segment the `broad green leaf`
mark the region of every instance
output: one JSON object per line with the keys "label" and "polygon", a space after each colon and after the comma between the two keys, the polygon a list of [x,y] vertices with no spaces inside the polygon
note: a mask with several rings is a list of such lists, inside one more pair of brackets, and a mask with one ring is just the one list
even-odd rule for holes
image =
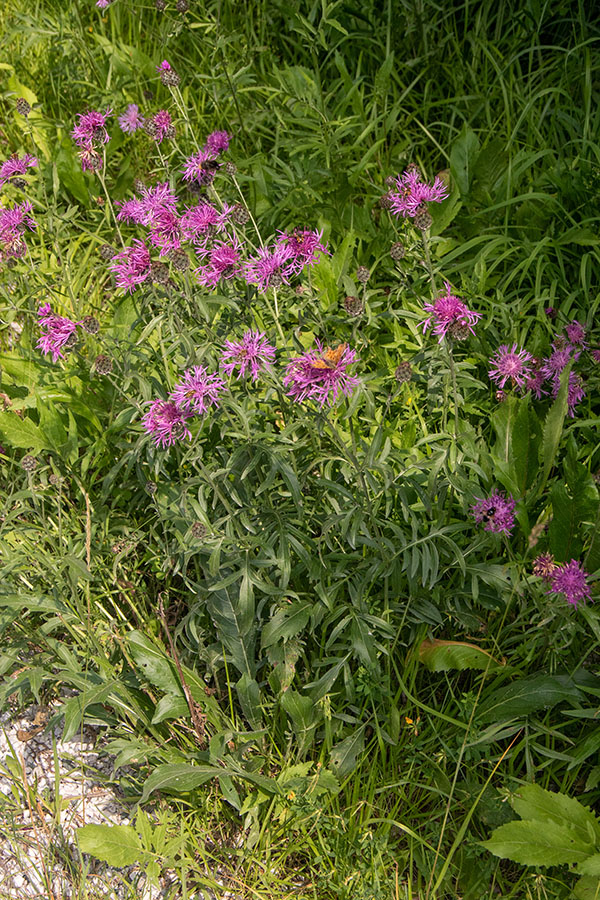
{"label": "broad green leaf", "polygon": [[576,832],[578,839],[585,843],[600,843],[600,824],[594,814],[575,798],[566,795],[561,793],[548,791],[535,784],[528,784],[521,787],[511,798],[511,805],[522,819],[528,819],[550,820],[560,825],[569,826]]}
{"label": "broad green leaf", "polygon": [[260,691],[258,683],[245,672],[236,684],[236,690],[244,715],[253,729],[257,730],[262,727],[262,710],[260,700]]}
{"label": "broad green leaf", "polygon": [[520,495],[524,495],[527,489],[531,485],[537,474],[539,466],[539,449],[541,438],[541,428],[538,418],[531,408],[529,394],[518,402],[517,412],[513,426],[511,444],[511,460]]}
{"label": "broad green leaf", "polygon": [[576,900],[600,900],[600,881],[597,877],[591,876],[584,876],[573,886],[572,897]]}
{"label": "broad green leaf", "polygon": [[45,449],[52,449],[52,443],[43,430],[28,418],[21,418],[13,411],[0,411],[0,435],[14,447],[27,449],[35,453]]}
{"label": "broad green leaf", "polygon": [[117,685],[116,680],[111,682],[92,686],[73,697],[65,701],[61,707],[61,711],[64,715],[64,726],[62,740],[69,741],[81,726],[86,708],[93,704],[105,702]]}
{"label": "broad green leaf", "polygon": [[355,769],[357,762],[357,758],[364,750],[364,725],[356,730],[353,734],[343,740],[332,748],[330,756],[330,764],[337,778],[341,780],[351,773]]}
{"label": "broad green leaf", "polygon": [[509,859],[520,864],[545,867],[555,865],[579,863],[589,857],[592,851],[589,844],[581,841],[574,830],[568,826],[558,824],[550,820],[545,820],[542,827],[539,821],[515,821],[501,826],[494,831],[489,839],[481,844],[496,856]]}
{"label": "broad green leaf", "polygon": [[477,135],[465,124],[452,146],[450,154],[450,167],[453,178],[459,188],[462,197],[468,194],[480,146]]}
{"label": "broad green leaf", "polygon": [[139,631],[135,630],[128,634],[126,638],[128,647],[135,662],[143,671],[145,676],[151,684],[166,692],[181,695],[182,690],[175,664],[170,660],[162,649]]}
{"label": "broad green leaf", "polygon": [[577,865],[577,870],[578,874],[590,876],[600,876],[600,853],[596,853]]}
{"label": "broad green leaf", "polygon": [[142,805],[155,790],[181,792],[190,792],[210,780],[227,772],[223,767],[207,765],[191,765],[182,763],[159,765],[144,783],[142,795],[140,799]]}
{"label": "broad green leaf", "polygon": [[262,630],[261,641],[262,648],[266,648],[280,640],[286,641],[303,630],[309,619],[313,604],[297,602],[286,607],[278,609],[273,616],[264,626]]}
{"label": "broad green leaf", "polygon": [[562,701],[572,701],[576,699],[583,699],[583,695],[576,687],[572,679],[566,676],[534,675],[519,679],[512,683],[496,690],[481,703],[477,715],[477,720],[481,723],[504,720],[529,714],[540,709],[550,708]]}
{"label": "broad green leaf", "polygon": [[434,639],[433,641],[425,640],[419,645],[418,653],[420,661],[431,671],[442,671],[450,669],[455,669],[459,670],[468,669],[494,670],[506,664],[497,660],[487,651],[474,644]]}
{"label": "broad green leaf", "polygon": [[225,648],[228,659],[242,674],[246,673],[250,678],[254,678],[256,668],[255,649],[256,637],[255,606],[251,591],[242,592],[240,582],[207,593],[206,599],[207,608],[217,629],[218,635]]}
{"label": "broad green leaf", "polygon": [[156,706],[154,714],[150,724],[157,724],[168,719],[183,718],[191,718],[190,710],[187,702],[182,696],[171,693],[167,693],[161,698]]}
{"label": "broad green leaf", "polygon": [[314,735],[314,731],[320,720],[319,711],[310,697],[290,689],[281,695],[280,703],[282,707],[289,717],[291,721],[294,734],[298,742],[301,752],[305,751],[312,742]]}
{"label": "broad green leaf", "polygon": [[140,839],[134,828],[128,825],[109,825],[89,824],[78,828],[75,833],[80,851],[91,855],[117,868],[121,868],[140,861],[143,852]]}

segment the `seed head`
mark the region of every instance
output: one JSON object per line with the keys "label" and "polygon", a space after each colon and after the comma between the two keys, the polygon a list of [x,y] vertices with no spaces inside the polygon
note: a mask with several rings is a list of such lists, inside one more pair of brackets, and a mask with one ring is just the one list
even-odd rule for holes
{"label": "seed head", "polygon": [[180,83],[181,80],[179,75],[172,69],[168,70],[160,71],[160,79],[163,85],[170,87],[177,87]]}
{"label": "seed head", "polygon": [[158,129],[156,125],[152,119],[147,119],[144,124],[143,128],[146,134],[152,139],[156,140],[158,136]]}
{"label": "seed head", "polygon": [[356,277],[359,282],[365,284],[369,279],[371,274],[369,269],[363,266],[358,266],[356,273]]}
{"label": "seed head", "polygon": [[364,310],[364,303],[361,298],[354,296],[346,296],[344,300],[344,308],[347,314],[351,317],[355,317],[361,315]]}
{"label": "seed head", "polygon": [[176,11],[180,13],[186,13],[189,9],[189,4],[188,0],[177,0],[176,7]]}
{"label": "seed head", "polygon": [[25,455],[21,460],[20,464],[23,470],[29,474],[33,473],[36,469],[38,465],[37,459],[30,455]]}
{"label": "seed head", "polygon": [[179,248],[180,249],[175,249],[170,252],[169,256],[174,270],[182,272],[187,270],[190,264],[188,255],[183,249]]}
{"label": "seed head", "polygon": [[93,316],[85,316],[81,321],[81,325],[87,333],[93,334],[97,334],[100,328],[99,320]]}
{"label": "seed head", "polygon": [[99,253],[102,259],[107,260],[111,259],[116,253],[116,250],[109,244],[103,244],[99,249]]}
{"label": "seed head", "polygon": [[387,209],[391,209],[393,201],[393,198],[390,192],[382,195],[379,199],[378,204],[380,208]]}
{"label": "seed head", "polygon": [[237,166],[232,162],[227,162],[225,165],[225,170],[226,174],[230,176],[234,176],[237,172]]}
{"label": "seed head", "polygon": [[157,485],[156,483],[152,481],[148,481],[145,486],[145,491],[152,496],[156,493],[157,489]]}
{"label": "seed head", "polygon": [[232,215],[233,221],[237,224],[241,226],[246,225],[250,218],[250,215],[247,209],[241,204],[235,204],[232,211]]}
{"label": "seed head", "polygon": [[27,117],[31,111],[31,107],[29,103],[23,98],[19,98],[16,102],[16,109],[18,113],[24,117]]}
{"label": "seed head", "polygon": [[161,12],[165,10],[166,6],[166,0],[155,0],[155,6],[156,10]]}
{"label": "seed head", "polygon": [[459,320],[456,320],[449,325],[447,333],[451,338],[457,341],[463,341],[468,339],[472,332],[469,325]]}
{"label": "seed head", "polygon": [[49,483],[54,486],[59,485],[63,482],[63,478],[59,475],[55,473],[52,473],[49,477]]}
{"label": "seed head", "polygon": [[426,231],[431,227],[433,220],[425,205],[423,203],[417,210],[413,219],[415,227],[422,231]]}
{"label": "seed head", "polygon": [[395,186],[396,182],[396,176],[392,175],[388,175],[384,180],[385,185],[389,187],[391,187]]}
{"label": "seed head", "polygon": [[192,524],[191,529],[191,536],[197,540],[203,540],[206,536],[208,532],[206,526],[201,522],[197,521]]}
{"label": "seed head", "polygon": [[151,263],[150,270],[150,274],[153,281],[160,284],[166,284],[169,280],[169,270],[167,264],[156,261]]}
{"label": "seed head", "polygon": [[78,336],[76,331],[73,331],[68,337],[63,344],[64,348],[69,350],[74,348],[78,343]]}
{"label": "seed head", "polygon": [[104,355],[100,355],[96,357],[94,365],[95,370],[97,374],[102,375],[106,375],[111,373],[113,368],[113,363],[112,359],[108,356]]}
{"label": "seed head", "polygon": [[133,182],[133,189],[136,194],[142,194],[146,189],[146,185],[144,181],[140,178],[136,177]]}
{"label": "seed head", "polygon": [[392,245],[390,252],[390,256],[394,261],[398,261],[405,257],[406,253],[406,250],[404,246],[401,242],[397,242]]}
{"label": "seed head", "polygon": [[412,377],[412,368],[411,363],[407,361],[402,361],[397,367],[395,371],[395,377],[396,381],[400,384],[409,382]]}

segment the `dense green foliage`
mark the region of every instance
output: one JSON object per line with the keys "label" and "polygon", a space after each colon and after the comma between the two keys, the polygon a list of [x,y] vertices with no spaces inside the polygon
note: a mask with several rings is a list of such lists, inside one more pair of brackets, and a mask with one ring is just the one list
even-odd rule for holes
{"label": "dense green foliage", "polygon": [[[218,863],[240,896],[320,898],[561,898],[598,896],[595,862],[575,873],[560,865],[594,858],[597,836],[576,856],[533,858],[500,850],[494,828],[521,829],[518,790],[531,782],[589,806],[600,798],[598,710],[600,623],[594,604],[570,605],[531,572],[534,556],[550,551],[558,563],[580,560],[593,584],[600,570],[600,506],[597,484],[600,369],[589,352],[573,363],[585,377],[586,398],[568,415],[566,378],[556,398],[509,391],[502,401],[487,374],[499,344],[516,344],[542,359],[567,322],[585,323],[590,348],[597,347],[600,186],[598,21],[587,4],[382,2],[192,2],[188,13],[120,0],[101,12],[88,0],[9,1],[0,12],[4,41],[1,160],[29,151],[40,159],[25,188],[4,187],[4,205],[30,198],[39,228],[27,237],[29,253],[1,271],[2,472],[0,536],[1,699],[50,703],[68,735],[88,721],[106,729],[123,789],[142,806],[119,851],[177,871],[182,884],[172,896],[201,897]],[[330,252],[293,287],[263,294],[237,281],[203,289],[188,273],[126,294],[117,288],[99,248],[118,243],[113,207],[133,195],[133,180],[172,181],[186,204],[193,201],[179,181],[183,160],[215,129],[228,129],[237,174],[220,174],[209,197],[247,204],[253,218],[240,232],[249,243],[298,227],[323,230]],[[217,368],[221,346],[257,327],[277,346],[278,362],[258,383],[238,380],[187,440],[158,451],[139,424],[150,400],[166,396],[187,367]],[[292,402],[281,381],[285,363],[315,341],[356,349],[359,389],[330,408]],[[70,133],[79,112],[111,106],[118,115],[131,102],[148,114],[167,107],[176,119],[176,138],[158,146],[144,134],[124,135],[112,119],[104,174],[83,173]],[[434,224],[425,232],[385,209],[386,180],[412,163],[450,183],[450,197],[430,210]],[[38,350],[37,306],[47,303],[72,320],[94,315],[101,324],[56,364]],[[444,282],[482,316],[468,341],[440,341],[420,325]],[[469,513],[472,504],[496,488],[515,496],[517,521],[511,536],[488,533]],[[179,89],[161,86],[155,67],[166,58],[180,75]],[[17,96],[34,106],[28,119],[14,111]],[[409,382],[394,377],[403,361],[413,366]],[[100,847],[98,834],[86,833],[81,848]],[[99,354],[113,360],[110,374],[98,372]],[[127,224],[120,229],[126,244],[141,233]],[[359,315],[348,315],[346,297],[358,297]],[[389,248],[401,240],[405,255],[394,261]],[[35,471],[23,471],[23,456],[37,457]]]}

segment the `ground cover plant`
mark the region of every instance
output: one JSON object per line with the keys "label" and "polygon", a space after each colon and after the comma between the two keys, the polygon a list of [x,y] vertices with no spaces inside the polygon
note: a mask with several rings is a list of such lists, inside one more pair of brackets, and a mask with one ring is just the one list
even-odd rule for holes
{"label": "ground cover plant", "polygon": [[600,191],[597,17],[578,3],[248,3],[135,0],[9,3],[3,5],[0,255],[2,263],[0,593],[2,705],[42,703],[69,736],[91,723],[116,757],[113,776],[134,808],[130,826],[83,826],[77,847],[121,867],[137,860],[157,882],[169,872],[171,897],[207,897],[209,888],[242,897],[365,898],[600,897],[598,714],[600,625],[595,602],[600,567],[598,249]]}

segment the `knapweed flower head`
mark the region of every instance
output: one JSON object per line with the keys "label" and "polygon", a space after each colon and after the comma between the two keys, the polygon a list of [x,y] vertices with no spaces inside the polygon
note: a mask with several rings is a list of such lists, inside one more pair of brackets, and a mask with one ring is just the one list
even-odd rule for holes
{"label": "knapweed flower head", "polygon": [[214,131],[206,138],[205,148],[219,155],[228,150],[229,144],[231,140],[231,135],[226,131]]}
{"label": "knapweed flower head", "polygon": [[248,258],[243,269],[244,277],[248,284],[255,284],[259,291],[264,293],[270,287],[279,287],[283,284],[289,284],[289,280],[295,272],[294,257],[293,251],[288,244],[277,243],[270,246],[258,248],[256,256]]}
{"label": "knapweed flower head", "polygon": [[542,578],[547,581],[550,581],[552,575],[556,569],[557,565],[552,554],[548,553],[544,553],[537,556],[533,561],[532,569],[534,575]]}
{"label": "knapweed flower head", "polygon": [[156,68],[161,80],[162,84],[168,87],[175,87],[179,85],[181,78],[172,67],[168,61],[163,60]]}
{"label": "knapweed flower head", "polygon": [[241,247],[234,241],[229,244],[222,241],[217,241],[209,248],[201,248],[197,251],[206,257],[206,262],[195,270],[194,274],[200,284],[213,288],[222,280],[230,279],[241,273]]}
{"label": "knapweed flower head", "polygon": [[15,155],[0,165],[0,188],[12,178],[16,176],[18,177],[24,175],[29,167],[33,167],[38,165],[38,159],[30,154],[26,154],[21,158]]}
{"label": "knapweed flower head", "polygon": [[25,229],[30,230],[37,228],[37,224],[32,214],[33,208],[28,200],[9,208],[0,208],[0,259],[20,258],[26,253],[26,246],[23,236]]}
{"label": "knapweed flower head", "polygon": [[185,438],[191,438],[191,433],[186,423],[192,417],[194,413],[188,412],[171,400],[155,400],[142,419],[142,423],[147,433],[152,436],[156,447],[166,448],[171,446],[176,442]]}
{"label": "knapweed flower head", "polygon": [[522,390],[526,388],[528,378],[532,373],[531,364],[535,358],[525,349],[518,349],[516,342],[511,348],[507,345],[502,345],[490,359],[491,367],[488,373],[489,378],[503,389],[508,381],[511,386]]}
{"label": "knapweed flower head", "polygon": [[585,601],[591,599],[591,590],[587,582],[588,575],[578,561],[573,559],[568,563],[557,565],[551,574],[550,579],[550,590],[546,593],[562,593],[570,604],[576,607],[580,601]]}
{"label": "knapweed flower head", "polygon": [[[577,372],[570,372],[568,382],[567,397],[568,415],[573,418],[575,414],[575,407],[586,397],[586,392],[583,386],[583,379]],[[553,397],[558,393],[558,386],[555,391],[553,389]]]}
{"label": "knapweed flower head", "polygon": [[486,498],[476,498],[476,502],[471,506],[471,513],[478,524],[484,523],[484,530],[496,533],[510,534],[515,522],[514,512],[516,503],[512,496],[507,496],[502,492],[495,490]]}
{"label": "knapweed flower head", "polygon": [[218,152],[209,147],[203,147],[195,154],[186,159],[183,171],[183,177],[184,181],[193,183],[200,186],[210,184],[213,180],[216,172],[221,164],[217,161],[218,157]]}
{"label": "knapweed flower head", "polygon": [[60,358],[64,358],[63,348],[68,345],[81,322],[75,322],[67,318],[54,314],[49,302],[38,308],[39,325],[41,329],[41,334],[36,345],[45,355],[52,354],[53,363]]}
{"label": "knapweed flower head", "polygon": [[331,406],[335,404],[340,396],[350,396],[359,382],[358,378],[348,373],[348,367],[357,361],[356,352],[345,344],[341,344],[334,348],[325,348],[317,341],[316,348],[290,361],[287,366],[283,382],[288,389],[288,395],[298,402],[306,400],[315,400],[321,407],[326,403]]}
{"label": "knapweed flower head", "polygon": [[237,378],[243,378],[248,371],[252,379],[256,382],[262,370],[269,369],[274,359],[276,351],[275,347],[267,342],[265,332],[253,331],[249,330],[243,336],[241,341],[234,341],[226,340],[220,363],[222,369],[230,376],[238,369]]}
{"label": "knapweed flower head", "polygon": [[166,110],[160,110],[152,117],[152,122],[154,126],[154,132],[153,136],[157,143],[161,143],[164,138],[170,138],[174,137],[175,131],[170,113]]}
{"label": "knapweed flower head", "polygon": [[117,219],[121,221],[127,221],[146,226],[152,226],[166,214],[175,215],[176,211],[177,198],[168,182],[164,182],[151,187],[141,186],[140,196],[123,202],[116,201],[119,208]]}
{"label": "knapweed flower head", "polygon": [[144,117],[140,114],[138,105],[133,103],[128,105],[126,111],[118,119],[119,126],[124,133],[132,133],[143,127],[145,121]]}
{"label": "knapweed flower head", "polygon": [[414,218],[424,202],[441,202],[449,196],[448,186],[437,176],[431,184],[422,181],[419,171],[416,167],[411,167],[395,179],[396,191],[389,192],[390,204],[391,211],[396,215],[400,214],[404,217]]}
{"label": "knapweed flower head", "polygon": [[430,315],[422,323],[424,333],[429,327],[433,326],[433,333],[439,336],[438,339],[440,343],[450,330],[458,325],[463,326],[472,334],[474,334],[474,326],[482,314],[469,310],[465,303],[452,293],[450,284],[445,282],[446,292],[435,299],[433,303],[424,303],[424,310]]}
{"label": "knapweed flower head", "polygon": [[233,207],[223,204],[223,210],[219,211],[208,203],[200,203],[197,205],[186,209],[180,220],[183,238],[196,245],[205,245],[206,238],[215,232],[222,233],[226,228]]}
{"label": "knapweed flower head", "polygon": [[141,284],[147,280],[150,274],[151,260],[149,251],[145,243],[138,239],[134,239],[133,244],[114,256],[110,263],[110,267],[116,278],[116,283],[119,288],[132,292]]}
{"label": "knapweed flower head", "polygon": [[312,266],[319,261],[321,254],[330,254],[326,246],[322,242],[322,231],[302,229],[295,229],[292,233],[281,232],[276,242],[277,245],[287,247],[291,252],[290,265],[296,273],[301,272],[305,266]]}
{"label": "knapweed flower head", "polygon": [[196,366],[185,371],[182,381],[176,384],[168,398],[175,403],[178,408],[191,415],[195,414],[204,415],[212,406],[219,407],[219,395],[225,390],[225,383],[218,374],[208,372],[206,368],[201,366]]}
{"label": "knapweed flower head", "polygon": [[584,326],[576,320],[573,321],[565,327],[566,336],[568,340],[572,345],[576,345],[585,348],[588,346],[586,340],[586,330]]}
{"label": "knapweed flower head", "polygon": [[153,217],[149,238],[152,245],[160,249],[160,256],[163,256],[170,252],[181,248],[181,234],[180,221],[175,213],[166,210]]}
{"label": "knapweed flower head", "polygon": [[72,130],[71,135],[76,144],[81,148],[86,150],[90,150],[95,146],[100,146],[109,142],[109,137],[106,125],[107,118],[112,114],[112,110],[109,106],[104,112],[96,111],[89,111],[78,116],[79,120]]}
{"label": "knapweed flower head", "polygon": [[559,341],[554,341],[550,355],[542,361],[541,370],[545,378],[552,381],[557,391],[560,384],[560,375],[571,360],[576,361],[580,355],[580,351],[574,351],[573,347],[568,344],[564,345]]}

